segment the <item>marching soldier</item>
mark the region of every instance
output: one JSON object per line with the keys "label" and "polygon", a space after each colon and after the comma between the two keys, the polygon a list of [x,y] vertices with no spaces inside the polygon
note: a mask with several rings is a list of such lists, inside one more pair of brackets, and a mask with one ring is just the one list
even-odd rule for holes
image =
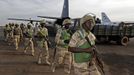
{"label": "marching soldier", "polygon": [[14,42],[16,51],[18,48],[18,47],[20,40],[21,35],[22,37],[22,32],[18,24],[15,24],[15,27],[13,32],[14,36]]}
{"label": "marching soldier", "polygon": [[10,33],[9,40],[10,41],[8,41],[10,46],[11,42],[12,44],[14,40],[14,34],[13,36],[14,28],[14,23],[11,23],[10,25],[9,23],[11,31],[10,31],[9,35]]}
{"label": "marching soldier", "polygon": [[34,49],[33,36],[33,29],[29,23],[28,24],[26,30],[25,34],[24,32],[25,45],[24,52],[25,54],[28,48],[31,48],[31,53],[33,57],[34,55],[34,51],[35,53]]}
{"label": "marching soldier", "polygon": [[93,46],[95,45],[95,39],[96,39],[94,35],[90,32],[94,26],[95,24],[95,22],[92,16],[90,15],[85,15],[80,21],[81,29],[78,30],[73,34],[71,39],[69,43],[69,51],[73,52],[73,56],[74,62],[73,60],[74,71],[75,75],[101,75],[101,74],[98,69],[96,65],[94,60],[90,60],[92,59],[91,51],[92,52],[94,48]]}
{"label": "marching soldier", "polygon": [[45,24],[45,20],[41,20],[40,25],[42,27],[38,27],[40,28],[38,32],[37,33],[37,39],[38,37],[37,42],[39,51],[38,60],[38,64],[41,64],[42,58],[44,54],[45,57],[45,62],[49,65],[50,65],[49,58],[49,54],[47,41],[48,37],[48,31],[46,27],[45,26],[46,22]]}
{"label": "marching soldier", "polygon": [[11,23],[8,24],[7,23],[4,29],[4,31],[5,41],[7,41],[9,45],[11,44],[12,36],[12,34]]}
{"label": "marching soldier", "polygon": [[7,24],[6,24],[4,28],[4,31],[5,41],[8,41],[9,33],[11,30],[10,26]]}
{"label": "marching soldier", "polygon": [[56,36],[55,41],[57,45],[56,48],[57,52],[56,53],[56,58],[55,56],[56,60],[55,59],[54,64],[52,66],[52,72],[55,72],[56,65],[57,67],[58,65],[63,63],[64,65],[64,70],[66,73],[70,73],[71,67],[71,63],[72,57],[71,56],[71,52],[68,51],[68,45],[69,41],[71,38],[71,29],[70,31],[69,27],[71,24],[71,20],[70,19],[66,19],[64,20],[62,25],[64,26],[58,30]]}

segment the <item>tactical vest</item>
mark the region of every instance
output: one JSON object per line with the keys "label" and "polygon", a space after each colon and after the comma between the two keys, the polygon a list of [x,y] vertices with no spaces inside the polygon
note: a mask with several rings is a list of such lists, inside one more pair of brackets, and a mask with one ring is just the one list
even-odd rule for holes
{"label": "tactical vest", "polygon": [[14,35],[20,35],[21,33],[21,32],[20,28],[15,28],[14,31]]}
{"label": "tactical vest", "polygon": [[26,32],[26,38],[32,38],[33,32],[33,30],[31,29],[27,29]]}
{"label": "tactical vest", "polygon": [[[82,53],[74,53],[74,59],[76,63],[80,63],[87,62],[91,60],[91,54],[89,53],[84,52]],[[90,48],[92,46],[87,42],[86,42],[80,46],[77,47],[80,48],[84,48],[82,49]],[[85,39],[85,36],[83,35],[84,33],[83,34],[80,30],[80,32],[78,32],[80,36],[81,39]],[[94,44],[95,44],[95,43],[94,42]]]}
{"label": "tactical vest", "polygon": [[[69,41],[71,38],[71,34],[67,32],[70,30],[65,30],[63,29],[62,33],[61,31],[61,35],[60,39],[64,41],[67,40]],[[68,48],[68,43],[64,43],[66,44],[62,45],[64,48]]]}
{"label": "tactical vest", "polygon": [[45,39],[48,34],[47,29],[43,28],[41,28],[37,33],[38,42],[39,41],[45,41]]}
{"label": "tactical vest", "polygon": [[10,27],[9,26],[5,28],[6,32],[9,33],[12,31]]}

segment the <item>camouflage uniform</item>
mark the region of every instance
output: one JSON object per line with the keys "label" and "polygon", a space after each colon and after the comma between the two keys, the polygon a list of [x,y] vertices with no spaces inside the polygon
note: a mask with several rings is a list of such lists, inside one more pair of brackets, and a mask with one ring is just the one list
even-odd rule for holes
{"label": "camouflage uniform", "polygon": [[24,52],[25,54],[28,48],[31,48],[31,52],[34,57],[34,51],[35,53],[34,48],[33,37],[32,39],[33,35],[33,29],[32,29],[31,25],[28,24],[27,26],[28,26],[25,33],[24,32],[25,38],[24,36],[25,42],[25,47]]}
{"label": "camouflage uniform", "polygon": [[[75,75],[101,75],[99,71],[98,70],[97,66],[95,65],[94,61],[91,61],[91,53],[81,52],[79,53],[73,53],[73,61],[74,71]],[[69,43],[69,47],[79,48],[86,49],[91,47],[91,45],[95,45],[95,39],[96,39],[94,35],[90,32],[90,29],[89,32],[85,31],[85,29],[81,27],[81,29],[76,31],[73,35]],[[86,21],[90,19],[93,19],[89,17],[88,19],[87,17],[85,21],[84,18],[85,20],[85,15],[82,19],[83,21],[82,20],[81,25]],[[89,39],[90,43],[89,45],[89,42],[84,38],[87,37]],[[92,65],[89,66],[89,63],[92,62]]]}
{"label": "camouflage uniform", "polygon": [[[57,32],[56,36],[55,41],[57,45],[56,50],[57,50],[55,59],[56,59],[54,62],[53,66],[52,64],[52,70],[54,73],[56,66],[58,66],[60,64],[64,63],[64,70],[66,73],[70,73],[72,60],[71,54],[72,53],[68,51],[68,45],[69,41],[71,38],[71,34],[69,32],[70,30],[69,29],[61,28],[57,31]],[[71,24],[71,20],[70,19],[66,19],[63,21],[63,25],[69,24],[70,25]],[[68,43],[65,43],[66,40],[68,40]]]}
{"label": "camouflage uniform", "polygon": [[13,43],[14,39],[14,33],[13,35],[14,29],[14,24],[12,24],[14,23],[10,24],[11,32],[9,33],[10,35],[8,43],[9,41],[9,44]]}
{"label": "camouflage uniform", "polygon": [[21,22],[20,27],[22,31],[21,41],[24,41],[22,40],[26,41],[25,40],[24,37],[25,39],[25,34],[27,27],[22,23]]}
{"label": "camouflage uniform", "polygon": [[5,27],[4,26],[4,31],[5,41],[8,41],[8,39],[10,36],[11,29],[9,25],[7,23]]}
{"label": "camouflage uniform", "polygon": [[14,32],[14,41],[16,51],[18,48],[18,46],[20,42],[20,37],[22,34],[21,28],[20,30],[18,23],[17,25],[16,23],[14,30],[13,34]]}
{"label": "camouflage uniform", "polygon": [[44,39],[48,37],[48,31],[46,27],[43,27],[45,26],[41,24],[45,24],[45,22],[43,19],[40,24],[42,25],[42,26],[37,33],[37,35],[38,41],[37,39],[38,48],[40,51],[38,57],[38,64],[41,64],[41,62],[43,55],[45,55],[45,59],[46,63],[50,65],[50,62],[48,61],[49,59],[49,54],[47,41]]}

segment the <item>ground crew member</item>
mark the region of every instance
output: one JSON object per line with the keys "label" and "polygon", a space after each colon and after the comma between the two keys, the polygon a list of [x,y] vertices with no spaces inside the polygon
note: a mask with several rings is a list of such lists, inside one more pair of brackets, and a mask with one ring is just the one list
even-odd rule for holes
{"label": "ground crew member", "polygon": [[22,32],[18,24],[15,24],[14,33],[13,31],[14,37],[14,42],[16,51],[18,48],[18,47],[20,40],[20,36],[22,36]]}
{"label": "ground crew member", "polygon": [[25,38],[24,36],[25,42],[24,54],[25,52],[26,54],[27,49],[30,48],[31,48],[31,55],[34,56],[34,51],[35,53],[34,49],[33,36],[33,31],[32,26],[28,23],[26,30],[26,32],[24,32]]}
{"label": "ground crew member", "polygon": [[41,20],[40,22],[40,26],[41,26],[38,32],[37,33],[37,37],[36,35],[37,39],[37,42],[39,51],[38,60],[38,64],[41,64],[42,58],[44,55],[45,57],[45,62],[49,65],[50,65],[49,58],[49,54],[47,40],[46,40],[48,37],[48,31],[46,27],[45,26],[46,23],[45,20]]}
{"label": "ground crew member", "polygon": [[52,70],[54,73],[56,66],[57,66],[63,63],[64,65],[64,70],[66,73],[70,73],[71,67],[71,60],[72,62],[71,52],[68,51],[68,45],[69,41],[71,38],[71,29],[70,31],[69,27],[71,24],[71,20],[70,19],[66,19],[64,20],[62,25],[64,26],[58,30],[56,36],[55,41],[57,45],[56,50],[57,50],[56,54],[56,58],[55,56],[56,60],[53,62],[56,64],[52,65]]}
{"label": "ground crew member", "polygon": [[[101,75],[96,66],[93,60],[91,62],[91,53],[90,53],[94,47],[90,47],[94,45],[95,45],[95,39],[96,39],[94,35],[90,32],[94,26],[95,25],[95,21],[91,15],[85,15],[80,21],[80,23],[81,29],[78,30],[73,34],[71,39],[69,43],[69,51],[73,52],[73,58],[74,62],[73,60],[74,71],[75,75]],[[89,42],[87,40],[87,38],[90,42],[90,45]],[[90,62],[90,67],[89,65]]]}

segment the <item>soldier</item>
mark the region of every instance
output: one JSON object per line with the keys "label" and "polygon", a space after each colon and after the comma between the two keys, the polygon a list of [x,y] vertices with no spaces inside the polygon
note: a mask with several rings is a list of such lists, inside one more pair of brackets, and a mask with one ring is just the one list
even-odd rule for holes
{"label": "soldier", "polygon": [[7,41],[9,36],[9,32],[11,29],[9,25],[7,23],[4,28],[4,33],[5,41]]}
{"label": "soldier", "polygon": [[66,73],[70,73],[71,67],[71,63],[72,57],[71,56],[71,52],[68,51],[68,45],[69,41],[71,38],[71,29],[70,31],[69,27],[71,24],[71,20],[70,19],[66,19],[64,20],[62,25],[64,26],[58,30],[56,36],[55,41],[57,45],[56,50],[57,50],[56,57],[55,56],[56,60],[55,59],[54,64],[52,66],[52,72],[55,72],[56,65],[57,66],[60,64],[64,63],[64,70]]}
{"label": "soldier", "polygon": [[11,43],[12,33],[11,35],[12,31],[11,26],[10,28],[11,23],[8,24],[7,23],[4,29],[4,31],[5,41],[9,42],[8,43],[9,46]]}
{"label": "soldier", "polygon": [[48,35],[48,31],[46,27],[45,26],[46,22],[45,24],[45,20],[41,20],[40,22],[40,26],[42,26],[38,28],[40,28],[38,32],[37,33],[37,42],[39,51],[38,60],[38,64],[41,64],[41,61],[44,54],[45,56],[45,61],[49,66],[50,64],[49,60],[48,62],[49,58],[49,54],[47,41]]}
{"label": "soldier", "polygon": [[20,40],[21,35],[22,37],[22,32],[18,24],[15,24],[14,33],[13,31],[14,37],[14,42],[16,51],[18,48],[18,47]]}
{"label": "soldier", "polygon": [[22,31],[22,33],[25,33],[26,32],[26,28],[25,24],[21,23],[20,26],[20,27]]}
{"label": "soldier", "polygon": [[[78,30],[73,34],[71,39],[69,43],[69,51],[73,52],[73,56],[74,62],[73,60],[74,71],[75,75],[101,75],[94,61],[95,60],[91,60],[92,56],[91,55],[92,50],[93,52],[94,47],[93,47],[95,44],[95,39],[96,39],[94,35],[90,32],[94,26],[95,25],[95,21],[91,15],[85,15],[85,17],[84,15],[80,21],[80,23],[81,29]],[[88,39],[89,41],[86,40]]]}
{"label": "soldier", "polygon": [[25,34],[24,32],[25,38],[24,36],[25,41],[25,45],[24,52],[25,54],[28,48],[31,48],[31,53],[33,57],[34,55],[34,51],[35,53],[34,49],[34,45],[32,37],[33,37],[33,30],[30,24],[28,23],[26,30]]}
{"label": "soldier", "polygon": [[36,22],[34,30],[34,35],[37,35],[38,29],[39,29],[38,24],[38,22]]}
{"label": "soldier", "polygon": [[11,29],[10,33],[8,34],[10,34],[9,41],[9,46],[12,42],[13,43],[14,38],[13,40],[14,36],[13,34],[14,28],[14,23],[10,23],[12,24],[9,24]]}

